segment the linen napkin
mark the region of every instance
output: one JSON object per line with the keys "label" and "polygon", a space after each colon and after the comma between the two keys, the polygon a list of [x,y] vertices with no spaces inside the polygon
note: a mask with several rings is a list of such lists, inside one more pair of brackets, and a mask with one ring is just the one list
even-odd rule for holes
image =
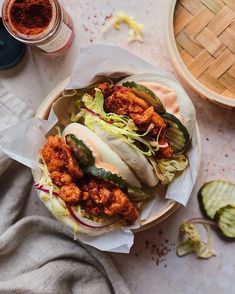
{"label": "linen napkin", "polygon": [[0,178],[1,187],[0,192],[0,294],[61,294],[72,293],[76,294],[109,293],[115,293],[126,294],[130,293],[121,277],[109,259],[104,255],[96,250],[77,242],[73,241],[67,231],[59,222],[51,218],[36,215],[21,217],[22,212],[29,198],[29,194],[31,187],[32,178],[30,169],[16,162],[12,162],[8,168]]}

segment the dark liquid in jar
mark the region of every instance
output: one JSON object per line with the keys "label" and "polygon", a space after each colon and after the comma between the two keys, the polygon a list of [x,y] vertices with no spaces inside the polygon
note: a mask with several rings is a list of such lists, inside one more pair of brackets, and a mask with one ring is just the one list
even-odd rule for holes
{"label": "dark liquid in jar", "polygon": [[11,2],[11,4],[9,8],[8,15],[10,17],[10,21],[13,27],[12,29],[16,34],[18,30],[18,32],[24,35],[36,35],[44,31],[49,25],[52,19],[52,5],[50,0],[16,0]]}

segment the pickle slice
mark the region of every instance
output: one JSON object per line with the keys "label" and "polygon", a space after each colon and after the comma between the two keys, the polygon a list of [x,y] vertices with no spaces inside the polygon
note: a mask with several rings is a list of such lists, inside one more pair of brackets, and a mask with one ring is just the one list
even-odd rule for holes
{"label": "pickle slice", "polygon": [[72,148],[74,155],[76,159],[81,166],[88,166],[94,164],[94,160],[95,161],[92,153],[89,148],[85,145],[83,141],[79,139],[73,134],[70,134],[66,136],[66,141],[68,145]]}
{"label": "pickle slice", "polygon": [[127,184],[125,180],[121,177],[116,174],[113,174],[112,172],[104,170],[103,168],[98,168],[94,165],[92,165],[84,168],[84,173],[88,175],[91,175],[100,179],[107,181],[123,190],[127,190]]}
{"label": "pickle slice", "polygon": [[130,88],[132,92],[138,96],[139,97],[143,99],[147,102],[152,106],[153,106],[156,112],[161,113],[165,113],[166,111],[164,106],[160,99],[155,95],[155,93],[150,90],[150,89],[143,85],[138,84],[132,81],[133,82],[127,82],[123,83],[123,86]]}
{"label": "pickle slice", "polygon": [[227,205],[235,205],[235,184],[225,180],[213,180],[215,181],[208,182],[204,184],[201,188],[198,193],[198,197],[200,205],[201,208],[204,214],[211,219],[214,219],[216,212],[221,208],[226,206]]}
{"label": "pickle slice", "polygon": [[181,122],[173,114],[167,113],[162,114],[162,116],[165,122],[169,124],[168,125],[166,137],[169,142],[173,148],[174,154],[180,154],[184,152],[190,140],[190,136],[187,130]]}
{"label": "pickle slice", "polygon": [[224,207],[223,207],[217,211],[215,215],[215,219],[217,222],[220,229],[224,236],[228,237],[229,238],[235,238],[235,205],[228,205]]}

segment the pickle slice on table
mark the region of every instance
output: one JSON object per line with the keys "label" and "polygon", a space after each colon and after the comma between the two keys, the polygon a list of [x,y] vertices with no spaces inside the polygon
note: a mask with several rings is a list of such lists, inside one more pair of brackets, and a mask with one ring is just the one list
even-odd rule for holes
{"label": "pickle slice on table", "polygon": [[198,197],[200,205],[201,208],[204,214],[211,219],[214,219],[216,212],[221,208],[226,206],[227,205],[235,205],[235,184],[225,180],[216,180],[205,183],[198,192]]}
{"label": "pickle slice on table", "polygon": [[235,238],[235,205],[228,205],[224,207],[223,207],[217,211],[215,215],[215,219],[217,222],[220,229],[224,236],[228,237],[229,238]]}

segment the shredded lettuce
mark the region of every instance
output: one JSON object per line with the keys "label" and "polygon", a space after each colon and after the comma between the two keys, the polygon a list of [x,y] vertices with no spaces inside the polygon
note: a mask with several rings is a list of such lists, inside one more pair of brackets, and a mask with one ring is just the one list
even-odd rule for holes
{"label": "shredded lettuce", "polygon": [[208,224],[204,224],[200,222],[203,226],[206,231],[207,237],[207,241],[203,241],[201,238],[200,234],[196,227],[194,223],[189,221],[184,221],[180,227],[180,231],[183,235],[183,241],[179,244],[177,246],[176,250],[176,254],[179,256],[184,256],[190,253],[195,253],[198,258],[208,259],[209,258],[215,255],[215,253],[213,249],[212,250],[211,230]]}
{"label": "shredded lettuce", "polygon": [[94,115],[90,112],[82,108],[78,114],[72,118],[74,122],[79,120],[83,116],[85,126],[92,130],[97,123],[102,129],[110,134],[120,137],[125,142],[138,150],[146,156],[154,156],[156,151],[158,151],[160,146],[158,142],[159,135],[156,140],[150,139],[145,138],[148,133],[154,128],[154,124],[150,124],[147,130],[144,134],[138,134],[138,128],[135,124],[132,119],[127,116],[123,115],[118,115],[114,113],[106,113],[104,110],[104,97],[102,93],[99,89],[95,89],[95,98],[88,94],[83,94],[82,100],[86,108],[99,116]]}
{"label": "shredded lettuce", "polygon": [[54,185],[50,177],[49,172],[45,163],[41,155],[40,159],[41,159],[43,163],[39,165],[41,170],[42,170],[42,175],[39,184],[44,186],[45,187],[49,190],[49,193],[42,192],[40,198],[43,202],[47,203],[46,202],[50,201],[51,207],[53,212],[56,216],[61,217],[69,215],[69,213],[63,200],[61,198],[53,196],[53,192],[59,192],[59,188]]}
{"label": "shredded lettuce", "polygon": [[154,159],[150,158],[150,161],[154,169],[162,184],[168,184],[172,181],[176,174],[177,174],[183,171],[187,168],[188,164],[188,160],[186,156],[182,155],[176,155],[172,157],[174,158],[166,159],[168,158],[158,159]]}
{"label": "shredded lettuce", "polygon": [[78,239],[79,225],[76,223],[74,223],[73,226],[73,239],[76,241]]}

